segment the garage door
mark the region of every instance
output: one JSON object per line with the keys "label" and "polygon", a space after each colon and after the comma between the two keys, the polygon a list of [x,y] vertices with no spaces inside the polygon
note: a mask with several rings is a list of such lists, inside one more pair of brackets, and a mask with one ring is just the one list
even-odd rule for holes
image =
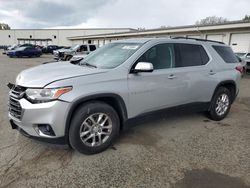
{"label": "garage door", "polygon": [[221,34],[217,34],[219,35],[207,35],[207,40],[212,40],[216,41],[223,42],[223,35]]}
{"label": "garage door", "polygon": [[250,33],[246,33],[242,34],[233,34],[231,35],[231,39],[230,44],[234,52],[250,52]]}

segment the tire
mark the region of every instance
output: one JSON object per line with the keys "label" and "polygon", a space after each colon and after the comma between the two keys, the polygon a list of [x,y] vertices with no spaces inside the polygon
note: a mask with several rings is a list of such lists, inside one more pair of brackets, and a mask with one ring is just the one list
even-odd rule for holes
{"label": "tire", "polygon": [[212,99],[210,104],[210,108],[208,114],[210,119],[217,121],[219,121],[225,118],[229,112],[231,107],[232,101],[232,95],[230,91],[226,88],[225,87],[221,87],[217,89]]}
{"label": "tire", "polygon": [[71,61],[69,60],[73,57],[71,56],[66,56],[65,61]]}
{"label": "tire", "polygon": [[[76,150],[81,153],[86,154],[94,154],[99,153],[107,149],[115,140],[119,134],[120,127],[120,123],[119,118],[116,111],[109,105],[105,103],[96,101],[97,102],[91,102],[84,104],[77,109],[72,119],[69,131],[69,141],[71,146]],[[98,124],[97,122],[101,115],[103,115]],[[84,135],[81,138],[80,134]],[[101,124],[104,122],[103,126]],[[101,134],[101,140],[99,136],[100,136]],[[94,143],[95,145],[91,145]],[[105,118],[106,120],[104,123]]]}

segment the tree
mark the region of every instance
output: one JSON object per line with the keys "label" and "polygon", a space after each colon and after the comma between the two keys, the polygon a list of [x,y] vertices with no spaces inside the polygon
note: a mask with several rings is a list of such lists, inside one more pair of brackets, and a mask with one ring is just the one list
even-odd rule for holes
{"label": "tree", "polygon": [[197,20],[195,24],[198,25],[203,25],[218,24],[228,22],[228,20],[226,18],[214,16],[211,16],[207,17],[198,21]]}
{"label": "tree", "polygon": [[0,30],[10,30],[11,29],[9,25],[8,24],[0,23]]}
{"label": "tree", "polygon": [[245,15],[245,17],[241,20],[246,21],[250,21],[250,15]]}

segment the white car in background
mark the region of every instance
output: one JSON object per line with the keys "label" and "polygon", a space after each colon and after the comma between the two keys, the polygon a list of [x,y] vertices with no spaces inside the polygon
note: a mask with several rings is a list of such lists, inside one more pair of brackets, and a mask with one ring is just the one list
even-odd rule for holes
{"label": "white car in background", "polygon": [[235,53],[237,57],[241,59],[242,62],[240,63],[244,64],[243,67],[245,67],[245,70],[250,70],[250,53],[242,52],[237,52],[239,53]]}
{"label": "white car in background", "polygon": [[75,55],[87,55],[91,52],[96,50],[97,48],[97,46],[93,44],[80,44],[76,45],[75,45],[68,49],[63,49],[57,50],[53,52],[54,56],[54,59],[63,61],[67,61],[71,60],[71,58]]}
{"label": "white car in background", "polygon": [[239,52],[234,54],[236,54],[236,55],[242,59],[250,59],[250,53],[243,52]]}

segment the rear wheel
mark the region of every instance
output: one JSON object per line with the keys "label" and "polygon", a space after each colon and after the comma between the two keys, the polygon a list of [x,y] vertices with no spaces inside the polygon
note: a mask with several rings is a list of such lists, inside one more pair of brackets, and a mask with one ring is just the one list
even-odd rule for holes
{"label": "rear wheel", "polygon": [[212,120],[219,121],[225,118],[229,112],[231,107],[232,101],[232,96],[230,92],[227,88],[223,87],[220,87],[215,93],[210,105],[209,116]]}
{"label": "rear wheel", "polygon": [[70,128],[69,133],[69,140],[72,147],[81,153],[88,154],[95,154],[103,151],[109,147],[114,141],[119,134],[119,126],[120,128],[119,118],[116,112],[112,107],[105,103],[101,102],[91,102],[85,104],[77,109],[75,114],[72,119]]}

